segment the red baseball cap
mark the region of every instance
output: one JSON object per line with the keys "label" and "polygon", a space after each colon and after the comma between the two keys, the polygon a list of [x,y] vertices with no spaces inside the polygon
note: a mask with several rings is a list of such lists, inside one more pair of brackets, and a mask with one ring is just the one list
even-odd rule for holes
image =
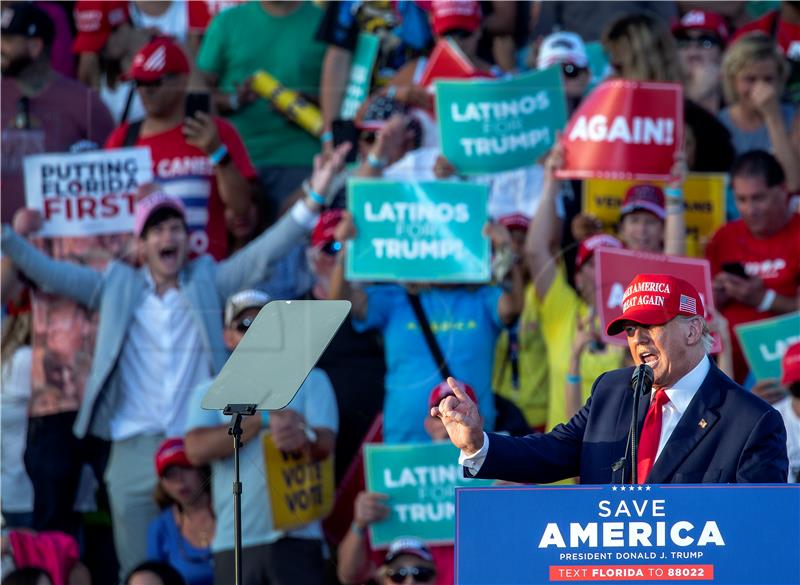
{"label": "red baseball cap", "polygon": [[[429,397],[429,407],[437,406],[441,401],[448,396],[455,395],[452,389],[446,381],[443,381],[434,387]],[[459,382],[472,401],[477,405],[478,401],[476,394],[472,387],[470,385],[463,382]]]}
{"label": "red baseball cap", "polygon": [[729,30],[724,18],[719,14],[712,11],[694,10],[690,10],[671,26],[671,30],[674,36],[678,33],[690,30],[699,30],[712,32],[718,36],[723,43],[726,43],[730,35]]}
{"label": "red baseball cap", "polygon": [[73,11],[77,34],[72,46],[73,53],[96,53],[103,49],[109,37],[114,30],[129,20],[127,1],[109,0],[105,1],[89,0],[81,0],[76,3]]}
{"label": "red baseball cap", "polygon": [[148,82],[155,81],[168,74],[188,74],[190,70],[189,62],[183,50],[171,39],[164,37],[160,37],[153,40],[143,47],[134,57],[128,71],[123,79]]}
{"label": "red baseball cap", "polygon": [[634,211],[641,210],[647,211],[655,215],[664,222],[666,217],[665,200],[665,196],[663,191],[659,186],[648,184],[638,184],[630,187],[627,191],[623,200],[621,208],[621,215],[623,216]]}
{"label": "red baseball cap", "polygon": [[432,26],[435,35],[441,36],[452,30],[458,29],[473,32],[479,29],[481,24],[481,14],[479,2],[472,0],[431,0],[430,9],[432,17]]}
{"label": "red baseball cap", "polygon": [[147,221],[152,214],[159,209],[164,208],[171,208],[180,214],[185,222],[186,216],[186,210],[182,201],[161,191],[154,191],[138,201],[137,201],[134,213],[134,235],[140,237]]}
{"label": "red baseball cap", "polygon": [[782,374],[781,383],[787,386],[800,381],[800,343],[796,343],[787,349],[782,359]]}
{"label": "red baseball cap", "polygon": [[596,250],[601,247],[619,249],[624,248],[622,242],[616,238],[607,234],[596,234],[587,238],[580,242],[576,256],[575,265],[576,270],[580,269],[593,255]]}
{"label": "red baseball cap", "polygon": [[530,224],[530,218],[522,214],[516,213],[518,214],[510,214],[499,217],[497,221],[506,228],[510,230],[516,229],[526,231]]}
{"label": "red baseball cap", "polygon": [[311,244],[313,248],[322,248],[335,240],[333,235],[336,227],[339,223],[343,214],[343,210],[339,209],[329,209],[322,213],[318,221],[311,234]]}
{"label": "red baseball cap", "polygon": [[162,477],[167,468],[171,466],[176,466],[189,468],[193,467],[186,455],[183,438],[170,438],[162,442],[157,451],[155,457],[155,466],[159,477]]}
{"label": "red baseball cap", "polygon": [[687,316],[704,316],[703,302],[694,286],[685,280],[672,276],[660,274],[640,274],[634,278],[625,291],[622,298],[623,314],[609,323],[607,327],[607,335],[616,335],[622,332],[626,323],[631,322],[644,325],[661,325],[680,315]]}

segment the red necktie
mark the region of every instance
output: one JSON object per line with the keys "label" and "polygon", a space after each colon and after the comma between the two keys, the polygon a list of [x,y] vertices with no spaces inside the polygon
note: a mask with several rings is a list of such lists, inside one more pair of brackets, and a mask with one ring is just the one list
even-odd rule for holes
{"label": "red necktie", "polygon": [[644,483],[655,461],[660,440],[662,425],[662,408],[670,401],[664,389],[657,391],[654,399],[651,403],[646,416],[640,438],[637,460],[638,474],[638,483]]}

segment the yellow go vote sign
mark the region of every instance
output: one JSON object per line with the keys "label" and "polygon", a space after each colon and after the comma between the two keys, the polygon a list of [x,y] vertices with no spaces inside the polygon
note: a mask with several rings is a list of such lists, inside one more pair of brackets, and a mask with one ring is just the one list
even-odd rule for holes
{"label": "yellow go vote sign", "polygon": [[[726,174],[693,173],[688,175],[684,188],[684,197],[686,205],[687,255],[694,257],[703,257],[705,246],[713,234],[726,220],[726,200],[727,178]],[[624,195],[631,186],[642,182],[626,180],[585,179],[583,190],[583,211],[599,218],[609,232],[615,231],[620,219],[620,209]],[[655,181],[651,183],[664,188],[664,181]]]}
{"label": "yellow go vote sign", "polygon": [[313,461],[308,450],[289,453],[278,450],[268,433],[264,433],[262,437],[263,452],[267,474],[267,488],[272,510],[274,529],[279,530],[289,530],[323,518],[331,511],[334,500],[334,473],[332,455],[321,461]]}

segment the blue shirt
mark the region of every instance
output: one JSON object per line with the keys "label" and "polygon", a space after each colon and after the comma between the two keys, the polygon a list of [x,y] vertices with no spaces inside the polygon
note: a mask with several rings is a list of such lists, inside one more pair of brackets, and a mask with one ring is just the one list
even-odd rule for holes
{"label": "blue shirt", "polygon": [[[353,320],[353,326],[358,331],[374,328],[383,334],[387,369],[384,408],[384,439],[386,443],[426,442],[430,440],[424,428],[424,419],[429,416],[428,399],[432,390],[442,379],[403,287],[395,285],[375,285],[365,289],[368,299],[367,315],[363,321]],[[498,304],[502,290],[493,286],[484,286],[477,289],[462,287],[426,289],[420,293],[421,304],[452,375],[473,387],[478,398],[480,411],[487,429],[494,429],[495,410],[491,385],[491,376],[495,342],[503,326],[498,313]]]}
{"label": "blue shirt", "polygon": [[196,548],[183,537],[175,521],[172,510],[170,506],[151,522],[148,529],[147,554],[148,560],[167,562],[182,575],[187,585],[213,585],[213,576],[212,555],[209,548]]}

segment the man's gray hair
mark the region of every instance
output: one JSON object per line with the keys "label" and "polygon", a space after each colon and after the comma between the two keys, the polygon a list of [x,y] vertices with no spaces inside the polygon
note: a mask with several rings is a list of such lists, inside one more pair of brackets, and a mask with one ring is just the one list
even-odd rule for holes
{"label": "man's gray hair", "polygon": [[675,318],[687,323],[695,319],[701,320],[702,324],[701,339],[705,353],[709,355],[714,343],[713,337],[706,321],[701,315],[689,316],[680,315]]}

